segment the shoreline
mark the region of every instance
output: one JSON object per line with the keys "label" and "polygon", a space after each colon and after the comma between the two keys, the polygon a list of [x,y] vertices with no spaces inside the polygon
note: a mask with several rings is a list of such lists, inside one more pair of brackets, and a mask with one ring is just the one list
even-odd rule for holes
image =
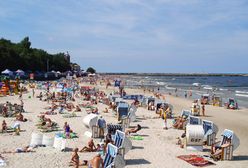
{"label": "shoreline", "polygon": [[120,73],[118,72],[114,73],[109,72],[105,73],[99,73],[97,74],[104,75],[110,75],[110,76],[114,75],[127,76],[125,75],[142,76],[173,76],[177,77],[184,76],[193,76],[202,77],[200,76],[206,77],[211,76],[215,77],[214,76],[218,77],[225,76],[248,76],[248,74],[246,73]]}
{"label": "shoreline", "polygon": [[[136,113],[138,121],[131,123],[131,127],[139,124],[144,128],[138,133],[144,137],[144,140],[140,141],[132,140],[133,145],[133,149],[125,156],[127,168],[133,168],[140,167],[148,168],[179,167],[192,168],[193,166],[177,158],[177,156],[186,154],[210,154],[207,152],[198,152],[185,150],[176,145],[176,137],[180,136],[184,131],[171,128],[171,120],[169,122],[170,128],[167,130],[163,130],[163,121],[160,119],[152,119],[158,115],[153,111],[149,111],[145,108],[139,107]],[[217,165],[214,167],[247,167],[248,163],[248,159],[244,159],[248,154],[247,142],[248,136],[247,132],[248,124],[246,121],[248,117],[248,109],[243,109],[235,111],[225,109],[222,107],[216,107],[208,105],[210,106],[206,106],[206,117],[200,117],[212,121],[218,125],[219,129],[217,136],[218,139],[222,131],[226,128],[233,130],[237,134],[240,139],[240,145],[238,149],[234,151],[235,161],[225,161],[213,162]],[[46,148],[38,148],[35,153],[27,154],[10,154],[2,155],[8,159],[8,167],[31,167],[35,168],[42,167],[52,168],[56,167],[60,167],[64,168],[68,167],[68,163],[71,156],[71,152],[61,152],[54,149],[45,147]],[[30,142],[32,132],[37,132],[37,129],[35,125],[37,122],[37,116],[40,112],[45,111],[44,107],[50,105],[46,102],[42,102],[35,98],[29,98],[30,92],[28,94],[24,94],[23,97],[25,103],[24,108],[29,113],[24,113],[24,116],[28,118],[28,122],[22,123],[21,128],[27,131],[23,132],[22,131],[20,136],[7,135],[0,135],[1,141],[0,148],[1,152],[4,150],[11,150],[15,148],[29,144]],[[47,116],[55,121],[62,127],[65,121],[69,122],[72,129],[79,135],[79,139],[68,139],[67,143],[67,147],[72,148],[78,147],[80,148],[87,144],[88,138],[84,136],[84,132],[88,130],[82,123],[83,117],[87,115],[85,108],[81,113],[77,113],[78,117],[74,118],[64,118],[60,115]],[[190,109],[192,101],[181,97],[176,97],[171,95],[165,94],[165,98],[167,102],[173,105],[173,111],[175,115],[179,115],[183,109]],[[111,112],[107,113],[102,113],[102,110],[107,106],[103,104],[97,104],[102,116],[106,119],[107,123],[117,123],[117,119],[113,116]],[[118,88],[113,87],[105,88],[105,85],[91,85],[87,83],[82,83],[83,86],[95,86],[106,93],[110,93]],[[3,103],[7,101],[19,103],[18,96],[0,97],[0,103]],[[148,96],[154,94],[147,92],[144,94],[142,89],[130,89],[125,89],[128,94],[143,94]],[[80,160],[89,160],[96,154],[94,153],[80,153]],[[7,123],[10,125],[14,122],[12,118],[6,118]],[[49,136],[52,136],[56,133],[45,133]],[[82,103],[83,101],[77,98],[76,102]],[[36,90],[36,96],[40,90]],[[100,141],[98,138],[94,141]],[[3,119],[1,116],[0,121]]]}

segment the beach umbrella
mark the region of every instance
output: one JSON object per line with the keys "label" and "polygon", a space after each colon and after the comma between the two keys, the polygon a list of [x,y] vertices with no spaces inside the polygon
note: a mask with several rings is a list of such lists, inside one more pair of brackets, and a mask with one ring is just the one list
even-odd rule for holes
{"label": "beach umbrella", "polygon": [[11,75],[9,76],[13,75],[13,72],[8,69],[5,70],[0,73],[7,75]]}
{"label": "beach umbrella", "polygon": [[22,70],[20,69],[19,69],[15,72],[19,75],[22,76],[26,73]]}

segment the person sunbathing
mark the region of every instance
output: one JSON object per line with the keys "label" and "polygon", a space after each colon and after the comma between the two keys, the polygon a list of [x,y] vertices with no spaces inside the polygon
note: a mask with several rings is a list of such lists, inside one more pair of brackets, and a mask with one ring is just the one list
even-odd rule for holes
{"label": "person sunbathing", "polygon": [[76,108],[75,112],[81,112],[81,108],[77,105],[76,104]]}
{"label": "person sunbathing", "polygon": [[108,108],[106,108],[102,111],[105,113],[108,113]]}
{"label": "person sunbathing", "polygon": [[148,105],[148,110],[152,110],[151,111],[155,110],[154,102],[150,102]]}
{"label": "person sunbathing", "polygon": [[54,109],[54,110],[58,108],[58,105],[53,102],[52,103],[52,109]]}
{"label": "person sunbathing", "polygon": [[83,147],[80,151],[81,152],[95,152],[96,151],[96,147],[93,141],[93,139],[90,139],[88,143],[88,146]]}
{"label": "person sunbathing", "polygon": [[98,114],[98,108],[94,108],[92,111],[93,114]]}
{"label": "person sunbathing", "polygon": [[125,133],[127,135],[129,135],[131,133],[136,133],[140,130],[141,130],[142,127],[138,124],[135,128],[131,128],[126,130]]}
{"label": "person sunbathing", "polygon": [[74,167],[78,168],[80,163],[79,164],[79,159],[78,150],[80,149],[76,148],[73,150],[73,152],[70,163],[73,165],[71,166],[76,166]]}
{"label": "person sunbathing", "polygon": [[41,114],[52,115],[56,115],[57,113],[53,111],[56,109],[51,109],[51,111],[41,112]]}
{"label": "person sunbathing", "polygon": [[2,109],[2,116],[4,117],[8,117],[8,109],[6,104],[5,103]]}
{"label": "person sunbathing", "polygon": [[3,120],[2,125],[2,132],[7,132],[7,124],[5,120]]}
{"label": "person sunbathing", "polygon": [[16,116],[16,120],[19,121],[26,122],[28,120],[25,118],[24,117],[21,113],[20,111]]}
{"label": "person sunbathing", "polygon": [[68,103],[67,105],[66,103],[66,107],[68,111],[72,111],[73,106],[72,105]]}
{"label": "person sunbathing", "polygon": [[94,157],[93,158],[93,159],[89,161],[88,168],[99,168],[101,167],[99,166],[104,167],[104,163],[102,157],[101,159],[101,154],[99,153]]}
{"label": "person sunbathing", "polygon": [[178,129],[182,129],[183,127],[184,122],[186,121],[185,118],[186,117],[181,117],[177,118],[175,123],[173,125],[174,128]]}
{"label": "person sunbathing", "polygon": [[6,151],[2,152],[3,154],[14,153],[22,153],[35,152],[32,147],[28,146],[26,146],[22,148],[17,148],[13,151]]}
{"label": "person sunbathing", "polygon": [[49,118],[46,118],[45,115],[40,115],[42,116],[37,116],[40,118],[41,122],[47,122]]}
{"label": "person sunbathing", "polygon": [[220,160],[222,152],[222,148],[227,147],[230,145],[231,145],[231,139],[229,138],[220,146],[213,146],[212,148],[211,157],[215,160]]}
{"label": "person sunbathing", "polygon": [[48,119],[46,123],[47,127],[53,127],[54,126],[54,122],[51,121],[51,119]]}

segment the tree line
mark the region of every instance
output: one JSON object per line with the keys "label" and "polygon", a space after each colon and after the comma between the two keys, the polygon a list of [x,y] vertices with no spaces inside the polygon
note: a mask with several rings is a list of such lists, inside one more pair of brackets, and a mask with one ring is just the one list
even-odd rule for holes
{"label": "tree line", "polygon": [[41,49],[33,48],[31,48],[31,42],[29,41],[29,37],[25,37],[23,40],[18,43],[14,43],[9,40],[2,38],[0,40],[0,71],[7,69],[14,71],[18,69],[21,69],[25,71],[47,71],[47,62],[49,65],[49,70],[61,71],[62,72],[69,70],[70,70],[70,62],[67,58],[65,54],[65,53],[50,54],[45,51]]}

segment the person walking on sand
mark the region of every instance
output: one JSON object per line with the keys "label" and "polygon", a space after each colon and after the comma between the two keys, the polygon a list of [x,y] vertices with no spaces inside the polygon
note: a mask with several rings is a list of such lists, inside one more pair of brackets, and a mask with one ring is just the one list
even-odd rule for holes
{"label": "person walking on sand", "polygon": [[32,89],[33,97],[34,99],[35,95],[35,91],[36,90]]}
{"label": "person walking on sand", "polygon": [[168,129],[167,126],[167,112],[169,111],[169,107],[165,110],[164,111],[162,117],[162,118],[164,121],[164,128],[163,129],[167,130]]}
{"label": "person walking on sand", "polygon": [[203,104],[202,107],[202,115],[205,116],[205,104]]}
{"label": "person walking on sand", "polygon": [[187,91],[185,91],[185,98],[187,98]]}
{"label": "person walking on sand", "polygon": [[105,120],[101,115],[100,118],[99,118],[97,123],[99,128],[99,134],[100,138],[104,138],[104,130],[106,127],[106,121]]}

